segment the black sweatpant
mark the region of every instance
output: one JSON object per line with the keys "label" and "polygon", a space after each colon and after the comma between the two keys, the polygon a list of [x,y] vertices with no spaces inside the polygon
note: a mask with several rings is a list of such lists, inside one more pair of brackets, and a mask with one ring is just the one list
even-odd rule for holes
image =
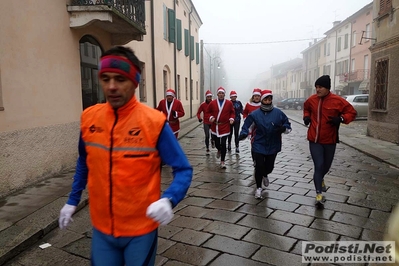
{"label": "black sweatpant", "polygon": [[274,165],[277,154],[266,155],[259,153],[253,152],[253,158],[255,162],[255,179],[257,188],[261,188],[262,186],[262,178],[267,176],[273,171],[274,167]]}

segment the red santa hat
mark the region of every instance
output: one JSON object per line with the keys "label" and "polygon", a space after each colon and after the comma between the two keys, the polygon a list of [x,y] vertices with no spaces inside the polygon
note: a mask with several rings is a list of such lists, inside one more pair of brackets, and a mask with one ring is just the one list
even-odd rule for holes
{"label": "red santa hat", "polygon": [[230,97],[235,97],[233,96],[237,97],[237,95],[236,91],[231,91],[230,93]]}
{"label": "red santa hat", "polygon": [[261,96],[261,91],[262,93],[261,89],[257,88],[256,87],[253,91],[252,95],[255,96],[253,95],[257,95]]}
{"label": "red santa hat", "polygon": [[219,87],[217,91],[217,93],[222,92],[225,94],[225,89],[223,87]]}
{"label": "red santa hat", "polygon": [[172,89],[168,89],[166,92],[166,96],[171,96],[175,97],[175,91]]}
{"label": "red santa hat", "polygon": [[211,96],[213,96],[211,91],[209,90],[207,90],[205,94],[206,97]]}
{"label": "red santa hat", "polygon": [[261,99],[262,101],[265,97],[269,96],[273,96],[272,91],[270,90],[262,90],[261,93]]}

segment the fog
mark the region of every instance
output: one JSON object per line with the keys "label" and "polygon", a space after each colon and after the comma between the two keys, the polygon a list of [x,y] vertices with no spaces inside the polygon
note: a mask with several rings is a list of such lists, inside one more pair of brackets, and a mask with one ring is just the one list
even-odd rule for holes
{"label": "fog", "polygon": [[[324,33],[332,28],[333,21],[343,20],[373,1],[367,0],[289,0],[282,1],[260,0],[239,1],[235,0],[192,0],[203,23],[199,31],[200,38],[204,43],[204,60],[208,62],[213,57],[213,62],[221,68],[213,68],[217,73],[212,78],[218,82],[215,86],[224,86],[228,92],[234,89],[238,94],[238,98],[245,102],[250,96],[253,88],[259,86],[256,82],[256,76],[268,70],[272,66],[296,58],[302,58],[301,52],[309,46],[309,42],[325,37]],[[209,65],[205,65],[205,71],[210,71]],[[206,83],[205,88],[210,87]]]}

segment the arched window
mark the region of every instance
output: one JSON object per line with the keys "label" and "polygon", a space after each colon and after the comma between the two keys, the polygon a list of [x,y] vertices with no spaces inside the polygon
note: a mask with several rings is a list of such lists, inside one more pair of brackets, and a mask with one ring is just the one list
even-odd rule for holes
{"label": "arched window", "polygon": [[96,39],[90,36],[86,35],[81,38],[79,42],[80,44],[80,51],[81,73],[82,99],[83,109],[84,109],[97,103],[105,103],[105,98],[102,90],[99,83],[98,76],[98,70],[99,60],[103,51],[100,45]]}
{"label": "arched window", "polygon": [[[163,81],[164,93],[166,93],[166,90],[170,88],[171,88],[171,83],[170,79],[171,79],[170,73],[171,73],[170,69],[168,65],[165,65],[163,69]],[[174,87],[173,89],[175,89]]]}

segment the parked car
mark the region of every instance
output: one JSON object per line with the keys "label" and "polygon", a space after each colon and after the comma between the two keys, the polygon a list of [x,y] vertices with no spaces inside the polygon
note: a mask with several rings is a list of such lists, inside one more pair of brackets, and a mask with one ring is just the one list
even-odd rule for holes
{"label": "parked car", "polygon": [[368,115],[368,106],[369,94],[359,94],[357,95],[347,95],[341,96],[344,98],[352,105],[357,112],[357,117],[367,117]]}
{"label": "parked car", "polygon": [[277,107],[280,108],[288,109],[293,108],[298,110],[302,110],[303,109],[303,105],[306,99],[307,98],[288,98],[286,99],[281,100],[283,101],[278,101],[276,104]]}

